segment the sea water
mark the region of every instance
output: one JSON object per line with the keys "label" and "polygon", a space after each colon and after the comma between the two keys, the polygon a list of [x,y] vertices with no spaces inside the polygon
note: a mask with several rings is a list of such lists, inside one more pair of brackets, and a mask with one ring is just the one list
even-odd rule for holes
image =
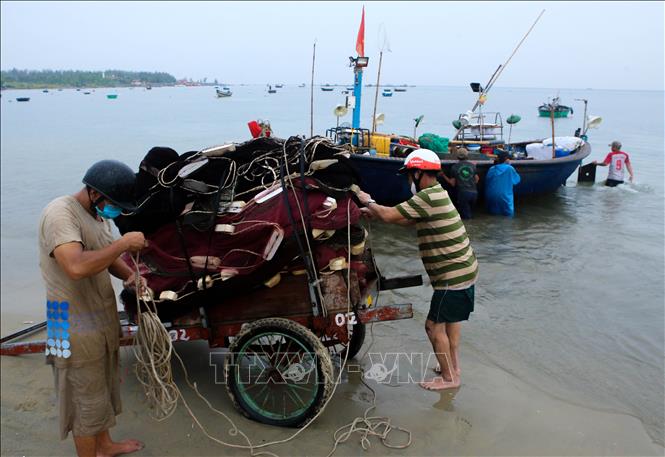
{"label": "sea water", "polygon": [[[465,223],[480,265],[475,313],[463,329],[464,350],[475,350],[485,359],[555,397],[594,408],[625,413],[640,418],[653,439],[663,445],[664,251],[664,139],[663,92],[496,88],[492,90],[483,111],[520,115],[523,120],[511,129],[505,124],[504,136],[520,141],[551,136],[550,120],[538,117],[537,106],[558,94],[562,103],[574,107],[574,116],[555,120],[555,135],[571,135],[582,124],[583,106],[576,98],[589,99],[588,114],[603,116],[601,128],[587,132],[593,153],[585,162],[603,159],[612,140],[621,140],[636,172],[635,183],[608,189],[601,184],[608,169],[598,168],[596,185],[576,185],[575,174],[554,194],[517,200],[515,218],[491,217],[478,208],[474,219]],[[233,86],[233,97],[218,99],[213,87],[133,89],[114,89],[118,99],[106,99],[107,90],[97,89],[89,95],[70,89],[59,91],[3,91],[1,101],[1,283],[2,335],[19,328],[24,320],[43,321],[45,301],[38,265],[37,226],[41,209],[56,196],[77,192],[86,169],[97,160],[112,158],[124,161],[135,170],[151,146],[169,146],[181,153],[231,141],[244,141],[250,137],[247,122],[260,119],[269,121],[276,136],[310,135],[310,89],[288,85],[269,95],[264,86]],[[386,116],[378,131],[414,135],[414,118],[425,115],[416,133],[432,133],[449,137],[455,132],[451,122],[473,105],[475,95],[466,87],[410,87],[390,98],[378,97],[377,112]],[[381,271],[387,277],[424,272],[418,256],[413,229],[373,223],[373,245]],[[315,87],[313,133],[322,135],[338,121],[332,110],[344,101],[343,86],[326,93]],[[414,303],[416,318],[424,321],[431,293],[427,286],[384,293],[381,300]],[[371,126],[375,88],[364,88],[362,119],[364,126]],[[16,103],[18,96],[30,96],[30,103]],[[351,122],[351,112],[338,122]]]}

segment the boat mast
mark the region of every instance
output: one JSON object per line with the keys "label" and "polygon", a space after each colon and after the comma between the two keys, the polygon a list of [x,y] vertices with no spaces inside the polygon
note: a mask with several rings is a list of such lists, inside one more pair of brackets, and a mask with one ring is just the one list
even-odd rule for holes
{"label": "boat mast", "polygon": [[360,129],[360,116],[363,68],[367,66],[368,58],[364,56],[364,39],[365,15],[364,6],[363,6],[360,26],[357,37],[356,48],[357,56],[356,58],[350,57],[350,66],[354,66],[354,100],[352,125],[353,129]]}
{"label": "boat mast", "polygon": [[380,77],[382,61],[382,57],[383,51],[380,51],[380,58],[378,68],[376,87],[375,95],[374,108],[372,120],[372,134],[376,133],[376,112],[378,100],[378,96],[380,83]]}
{"label": "boat mast", "polygon": [[315,39],[313,46],[312,70],[311,75],[311,80],[310,103],[310,137],[313,137],[313,109],[314,101],[313,103],[314,83],[314,73],[315,57],[316,43]]}

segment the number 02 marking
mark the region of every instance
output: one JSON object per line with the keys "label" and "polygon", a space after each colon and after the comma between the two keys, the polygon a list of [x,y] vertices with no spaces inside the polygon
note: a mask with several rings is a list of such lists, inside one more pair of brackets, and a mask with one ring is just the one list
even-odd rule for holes
{"label": "number 02 marking", "polygon": [[180,329],[176,330],[169,330],[169,334],[171,341],[187,341],[190,339],[189,337],[184,329]]}
{"label": "number 02 marking", "polygon": [[345,325],[345,323],[352,324],[350,325],[355,325],[357,322],[355,313],[351,312],[347,313],[339,313],[335,315],[335,321],[336,325],[341,326]]}

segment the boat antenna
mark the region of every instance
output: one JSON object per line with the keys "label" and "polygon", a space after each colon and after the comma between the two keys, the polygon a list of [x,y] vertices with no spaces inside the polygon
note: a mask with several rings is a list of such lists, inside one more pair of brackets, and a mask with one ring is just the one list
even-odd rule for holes
{"label": "boat antenna", "polygon": [[372,120],[372,134],[376,133],[376,115],[380,83],[380,79],[382,62],[382,57],[384,50],[391,51],[387,36],[385,25],[382,22],[379,27],[379,40],[378,40],[381,44],[380,53],[380,57],[378,67],[376,87],[375,94],[374,106]]}
{"label": "boat antenna", "polygon": [[[520,41],[508,58],[504,64],[499,66],[490,79],[484,88],[480,93],[477,101],[471,111],[472,113],[485,101],[486,95],[508,65],[516,53],[533,29],[544,13],[546,9],[543,9],[534,22]],[[463,128],[463,126],[458,129],[453,138],[456,139]]]}
{"label": "boat antenna", "polygon": [[313,99],[314,87],[314,75],[315,61],[316,41],[316,37],[313,44],[312,70],[311,73],[311,79],[310,102],[310,137],[313,137],[313,109],[314,103]]}

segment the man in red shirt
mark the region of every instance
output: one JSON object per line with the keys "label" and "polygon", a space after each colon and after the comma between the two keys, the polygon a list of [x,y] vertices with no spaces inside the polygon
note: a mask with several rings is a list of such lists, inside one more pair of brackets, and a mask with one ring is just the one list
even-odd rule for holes
{"label": "man in red shirt", "polygon": [[606,157],[602,163],[595,161],[592,163],[599,166],[610,166],[607,179],[605,183],[606,186],[614,187],[624,182],[624,167],[628,170],[630,177],[630,182],[633,182],[634,175],[631,163],[628,154],[620,150],[622,146],[621,142],[617,141],[613,141],[609,146],[611,147],[611,151]]}

